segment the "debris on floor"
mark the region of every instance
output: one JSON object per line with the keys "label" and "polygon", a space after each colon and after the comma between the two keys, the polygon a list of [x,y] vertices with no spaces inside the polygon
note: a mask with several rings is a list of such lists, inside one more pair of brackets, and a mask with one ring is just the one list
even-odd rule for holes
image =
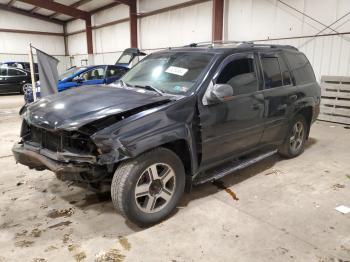
{"label": "debris on floor", "polygon": [[115,249],[108,250],[110,251],[104,252],[102,251],[97,254],[95,258],[95,262],[107,262],[111,261],[120,262],[124,260],[125,256],[121,254],[119,250]]}
{"label": "debris on floor", "polygon": [[62,209],[58,210],[55,209],[49,212],[47,216],[51,218],[68,217],[69,217],[74,214],[75,211],[74,208],[70,208],[66,209]]}
{"label": "debris on floor", "polygon": [[340,212],[344,214],[350,213],[350,207],[344,206],[345,205],[341,205],[335,208],[338,212]]}
{"label": "debris on floor", "polygon": [[233,200],[238,201],[239,199],[235,193],[236,192],[234,192],[230,189],[224,185],[224,182],[219,180],[215,180],[214,182],[213,180],[213,185],[215,185],[218,189],[222,189],[226,191],[233,199]]}
{"label": "debris on floor", "polygon": [[34,241],[23,240],[15,242],[15,246],[18,247],[24,248],[25,247],[29,247],[33,245],[34,243]]}
{"label": "debris on floor", "polygon": [[335,184],[331,187],[335,190],[337,190],[345,188],[345,185],[337,183],[338,184]]}
{"label": "debris on floor", "polygon": [[57,228],[63,226],[67,226],[71,224],[73,222],[69,221],[64,221],[50,226],[48,228],[52,229],[53,228]]}
{"label": "debris on floor", "polygon": [[272,175],[280,175],[285,174],[281,171],[276,169],[272,169],[272,171],[265,174],[265,176]]}
{"label": "debris on floor", "polygon": [[119,242],[122,247],[126,250],[130,250],[131,246],[132,245],[128,242],[127,238],[123,237],[119,237]]}

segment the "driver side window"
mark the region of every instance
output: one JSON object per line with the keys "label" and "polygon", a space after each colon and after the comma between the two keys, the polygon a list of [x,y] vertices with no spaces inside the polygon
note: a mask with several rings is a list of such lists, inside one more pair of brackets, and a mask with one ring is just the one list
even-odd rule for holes
{"label": "driver side window", "polygon": [[94,68],[94,69],[87,71],[79,75],[76,79],[84,79],[84,81],[93,80],[103,79],[104,77],[104,69],[102,68]]}
{"label": "driver side window", "polygon": [[258,88],[258,84],[257,75],[255,68],[254,56],[251,54],[246,54],[248,55],[241,56],[228,63],[223,69],[217,79],[216,84],[227,84],[231,86],[233,90],[233,94],[234,96],[238,95],[247,94],[255,92]]}

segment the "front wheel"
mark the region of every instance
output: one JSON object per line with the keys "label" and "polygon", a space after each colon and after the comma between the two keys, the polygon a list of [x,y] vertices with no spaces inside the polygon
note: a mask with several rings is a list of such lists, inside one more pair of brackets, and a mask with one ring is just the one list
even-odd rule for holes
{"label": "front wheel", "polygon": [[178,156],[171,150],[164,148],[156,148],[132,160],[122,163],[116,170],[112,181],[111,190],[112,201],[116,209],[125,217],[136,224],[142,226],[146,226],[154,224],[164,219],[174,210],[184,191],[185,183],[185,173],[183,165]]}
{"label": "front wheel", "polygon": [[297,156],[301,154],[304,150],[307,133],[309,128],[303,115],[297,115],[293,120],[288,131],[288,134],[284,142],[281,146],[279,150],[279,154],[283,156],[288,158],[292,158]]}

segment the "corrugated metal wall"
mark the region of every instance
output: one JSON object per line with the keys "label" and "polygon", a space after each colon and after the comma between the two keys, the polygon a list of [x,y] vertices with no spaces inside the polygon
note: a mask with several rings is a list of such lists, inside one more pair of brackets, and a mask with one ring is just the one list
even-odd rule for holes
{"label": "corrugated metal wall", "polygon": [[[285,0],[281,1],[275,0],[225,0],[225,20],[224,25],[225,39],[234,40],[261,40],[287,38],[288,39],[278,40],[262,41],[262,43],[287,44],[295,46],[306,54],[314,68],[317,79],[320,80],[321,75],[350,75],[350,35],[342,35],[311,37],[321,32],[320,34],[331,34],[350,32],[350,15],[346,15],[350,12],[350,1],[344,0]],[[329,29],[323,30],[331,24],[333,24]],[[339,19],[335,24],[334,22]]]}

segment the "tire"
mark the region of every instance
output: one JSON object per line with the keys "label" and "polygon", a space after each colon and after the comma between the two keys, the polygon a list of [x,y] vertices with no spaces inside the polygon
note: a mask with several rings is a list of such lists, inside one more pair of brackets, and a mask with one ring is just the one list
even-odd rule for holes
{"label": "tire", "polygon": [[306,137],[308,132],[309,126],[306,121],[304,116],[300,114],[299,114],[294,117],[294,118],[290,125],[288,130],[288,134],[284,142],[280,147],[278,152],[282,156],[286,158],[293,158],[300,155],[304,150],[305,146]]}
{"label": "tire", "polygon": [[24,95],[25,92],[24,92],[26,84],[22,85],[22,87],[20,89],[19,93],[22,95]]}
{"label": "tire", "polygon": [[165,148],[159,147],[143,154],[134,159],[121,163],[116,170],[112,180],[111,189],[111,196],[114,207],[126,218],[132,222],[142,227],[152,225],[165,219],[174,210],[184,191],[185,183],[185,172],[182,162],[174,152]]}

